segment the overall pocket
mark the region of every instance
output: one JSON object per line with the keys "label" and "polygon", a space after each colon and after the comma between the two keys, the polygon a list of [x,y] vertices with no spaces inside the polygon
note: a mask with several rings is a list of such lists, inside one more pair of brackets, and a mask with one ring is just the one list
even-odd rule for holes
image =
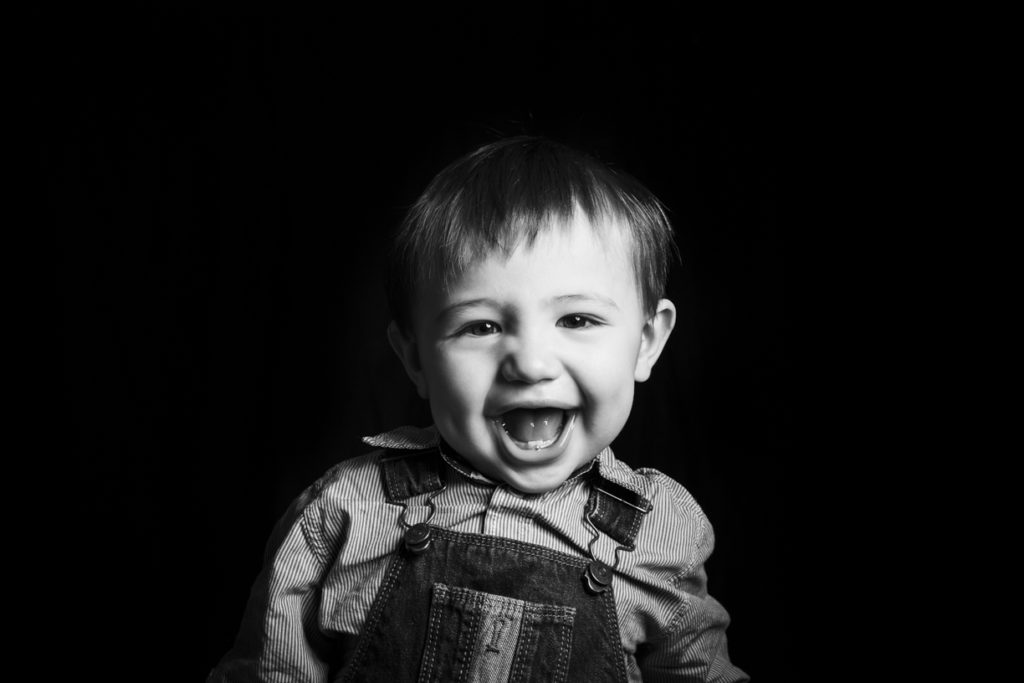
{"label": "overall pocket", "polygon": [[515,683],[534,681],[566,681],[576,608],[565,606],[540,604],[435,582],[432,587],[430,617],[419,677],[421,683],[446,681],[475,682],[509,681]]}

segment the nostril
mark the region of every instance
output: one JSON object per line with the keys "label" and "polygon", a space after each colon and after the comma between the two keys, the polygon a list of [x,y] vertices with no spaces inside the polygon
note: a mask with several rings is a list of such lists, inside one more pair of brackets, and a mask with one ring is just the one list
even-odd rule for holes
{"label": "nostril", "polygon": [[532,383],[555,378],[558,373],[558,365],[555,361],[538,356],[525,357],[521,355],[510,354],[502,365],[502,373],[505,379],[509,381]]}
{"label": "nostril", "polygon": [[522,330],[505,336],[501,371],[504,378],[511,382],[534,383],[557,377],[560,371],[560,364],[550,337],[535,332],[531,333]]}

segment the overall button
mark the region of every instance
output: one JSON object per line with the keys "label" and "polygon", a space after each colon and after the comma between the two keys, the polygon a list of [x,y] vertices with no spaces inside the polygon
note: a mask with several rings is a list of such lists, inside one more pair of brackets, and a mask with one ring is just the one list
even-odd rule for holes
{"label": "overall button", "polygon": [[612,571],[607,565],[597,560],[593,560],[588,566],[583,576],[585,586],[590,593],[595,594],[599,594],[605,591],[611,585],[612,579]]}
{"label": "overall button", "polygon": [[407,550],[414,554],[420,554],[428,549],[431,543],[431,531],[429,526],[424,523],[419,523],[408,529],[404,536],[404,544]]}

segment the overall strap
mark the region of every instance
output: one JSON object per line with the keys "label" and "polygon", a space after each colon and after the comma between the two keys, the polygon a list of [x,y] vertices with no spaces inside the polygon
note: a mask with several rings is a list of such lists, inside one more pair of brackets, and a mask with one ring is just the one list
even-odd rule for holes
{"label": "overall strap", "polygon": [[430,493],[440,490],[444,485],[441,475],[442,461],[437,446],[422,450],[387,450],[380,460],[382,483],[388,503],[400,503],[412,497],[425,493]]}
{"label": "overall strap", "polygon": [[645,497],[623,486],[595,475],[591,480],[590,494],[586,508],[586,516],[594,526],[620,544],[626,551],[634,550],[636,537],[645,516],[653,507],[652,503]]}
{"label": "overall strap", "polygon": [[[593,525],[628,550],[632,550],[643,519],[653,506],[647,498],[621,485],[599,476],[591,478],[590,492],[585,514]],[[421,450],[387,450],[380,460],[383,490],[389,503],[399,503],[418,495],[435,492],[445,487],[442,477],[443,461],[437,446]]]}

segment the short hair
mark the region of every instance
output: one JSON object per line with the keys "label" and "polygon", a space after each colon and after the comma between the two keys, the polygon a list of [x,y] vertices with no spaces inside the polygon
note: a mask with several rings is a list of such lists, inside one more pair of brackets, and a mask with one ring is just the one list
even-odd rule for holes
{"label": "short hair", "polygon": [[488,144],[453,162],[436,175],[406,215],[396,234],[388,262],[387,295],[392,315],[401,329],[410,333],[412,297],[418,286],[435,279],[448,287],[471,265],[497,251],[509,255],[521,244],[532,245],[540,231],[552,225],[567,225],[580,209],[594,226],[616,219],[628,226],[632,244],[633,267],[643,307],[649,316],[664,295],[671,258],[678,254],[663,204],[637,180],[573,148],[544,138],[520,136]]}

